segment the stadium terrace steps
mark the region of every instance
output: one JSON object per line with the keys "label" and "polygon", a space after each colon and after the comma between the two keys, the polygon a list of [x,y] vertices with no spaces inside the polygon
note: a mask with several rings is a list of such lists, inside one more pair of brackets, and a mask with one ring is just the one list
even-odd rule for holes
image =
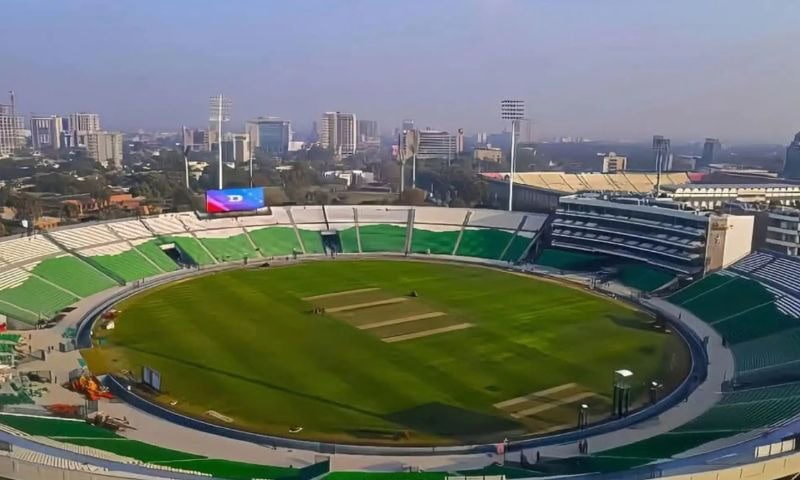
{"label": "stadium terrace steps", "polygon": [[136,242],[132,242],[135,248],[161,270],[167,272],[178,270],[178,266],[159,246],[157,240],[151,239],[144,239],[144,241]]}
{"label": "stadium terrace steps", "polygon": [[76,257],[66,255],[47,259],[25,267],[38,276],[54,284],[67,289],[79,296],[86,297],[115,286],[115,282]]}
{"label": "stadium terrace steps", "polygon": [[200,243],[195,237],[188,234],[182,234],[175,236],[165,236],[157,238],[156,242],[160,245],[171,243],[176,245],[183,255],[188,256],[192,263],[203,266],[216,263],[215,259],[209,253]]}
{"label": "stadium terrace steps", "polygon": [[354,226],[338,231],[341,245],[343,253],[360,253],[357,227]]}
{"label": "stadium terrace steps", "polygon": [[309,230],[298,227],[297,230],[300,240],[304,248],[305,254],[319,254],[324,253],[321,236],[318,230]]}
{"label": "stadium terrace steps", "polygon": [[144,238],[152,238],[153,234],[140,220],[131,220],[129,221],[123,221],[110,223],[106,225],[120,238],[126,240],[134,240]]}
{"label": "stadium terrace steps", "polygon": [[230,261],[241,260],[245,258],[251,259],[260,257],[259,252],[255,250],[252,244],[244,231],[240,228],[236,229],[227,229],[203,232],[196,235],[201,244],[219,261]]}
{"label": "stadium terrace steps", "polygon": [[39,315],[49,316],[78,300],[78,298],[32,275],[28,272],[20,268],[13,268],[0,273],[0,311],[25,322],[33,324],[39,319]]}
{"label": "stadium terrace steps", "polygon": [[359,223],[358,230],[359,239],[362,253],[383,252],[393,252],[404,253],[405,249],[407,230],[407,225],[393,224],[366,224]]}
{"label": "stadium terrace steps", "polygon": [[27,237],[0,242],[0,259],[11,264],[23,262],[36,258],[50,255],[60,253],[61,249],[56,245],[43,236],[30,236]]}
{"label": "stadium terrace steps", "polygon": [[116,244],[90,248],[78,252],[91,263],[96,264],[105,272],[106,270],[112,273],[126,282],[137,280],[162,273],[154,264],[150,262],[137,250],[132,245],[127,242],[117,242]]}
{"label": "stadium terrace steps", "polygon": [[509,243],[513,238],[513,232],[489,228],[483,228],[465,227],[462,233],[461,238],[456,253],[459,256],[477,257],[495,260],[500,260],[503,253]]}
{"label": "stadium terrace steps", "polygon": [[271,227],[253,228],[254,227],[247,228],[247,232],[254,243],[264,257],[281,256],[286,256],[302,252],[302,248],[297,239],[297,236],[293,228],[285,226],[269,226]]}

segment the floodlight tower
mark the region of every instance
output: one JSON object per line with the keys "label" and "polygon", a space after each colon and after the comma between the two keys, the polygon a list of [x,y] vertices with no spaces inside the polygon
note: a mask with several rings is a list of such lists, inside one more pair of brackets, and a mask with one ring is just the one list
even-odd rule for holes
{"label": "floodlight tower", "polygon": [[212,124],[216,123],[217,133],[218,155],[218,188],[223,189],[223,161],[222,144],[223,122],[230,121],[230,112],[232,104],[230,98],[226,97],[222,94],[210,97],[209,106],[209,120]]}
{"label": "floodlight tower", "polygon": [[509,185],[509,197],[508,210],[512,212],[513,206],[513,185],[515,169],[516,134],[518,121],[524,118],[525,112],[525,105],[524,100],[512,99],[506,99],[501,101],[501,119],[511,121],[511,149],[510,162]]}

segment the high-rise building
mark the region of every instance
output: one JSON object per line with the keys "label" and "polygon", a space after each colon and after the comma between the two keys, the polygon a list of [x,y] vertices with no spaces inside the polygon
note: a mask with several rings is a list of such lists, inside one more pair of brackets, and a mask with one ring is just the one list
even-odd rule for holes
{"label": "high-rise building", "polygon": [[530,144],[534,142],[533,137],[533,124],[532,120],[525,118],[515,121],[517,131],[516,134],[516,144]]}
{"label": "high-rise building", "polygon": [[182,127],[183,139],[183,143],[184,147],[188,147],[192,151],[207,151],[208,145],[208,133],[206,130],[198,129],[191,129],[186,127]]}
{"label": "high-rise building", "polygon": [[618,155],[614,152],[610,152],[603,157],[602,173],[616,173],[624,171],[627,169],[627,156]]}
{"label": "high-rise building", "polygon": [[17,149],[24,146],[26,142],[24,134],[24,118],[12,111],[11,105],[0,105],[0,158],[4,158],[9,156]]}
{"label": "high-rise building", "polygon": [[715,138],[706,138],[705,141],[702,156],[699,163],[698,162],[697,167],[707,167],[712,164],[718,163],[721,152],[721,144],[719,140]]}
{"label": "high-rise building", "polygon": [[118,169],[122,167],[123,155],[123,137],[122,133],[112,132],[95,131],[86,134],[86,145],[88,157],[93,159],[105,167],[114,169]]}
{"label": "high-rise building", "polygon": [[57,149],[61,148],[63,119],[59,116],[53,115],[48,116],[32,115],[30,121],[30,125],[32,144],[33,148],[38,151],[45,149]]}
{"label": "high-rise building", "polygon": [[357,143],[357,122],[355,114],[336,112],[325,112],[322,117],[322,121],[320,127],[320,142],[323,148],[332,149],[339,157],[352,155],[356,151]]}
{"label": "high-rise building", "polygon": [[671,151],[670,140],[660,135],[654,135],[653,138],[652,148],[654,153],[655,169],[657,172],[670,171],[672,168],[672,155]]}
{"label": "high-rise building", "polygon": [[415,129],[415,125],[414,120],[410,119],[404,119],[402,122],[402,131],[414,130]]}
{"label": "high-rise building", "polygon": [[358,138],[359,142],[366,142],[378,139],[379,136],[378,125],[377,121],[371,120],[358,120]]}
{"label": "high-rise building", "polygon": [[800,179],[800,132],[798,132],[791,143],[787,148],[785,162],[783,172],[783,177],[791,179]]}
{"label": "high-rise building", "polygon": [[229,163],[247,163],[251,161],[250,135],[247,133],[226,133],[222,145],[222,151],[223,161]]}
{"label": "high-rise building", "polygon": [[403,138],[403,144],[400,149],[407,152],[416,150],[417,160],[447,159],[453,159],[458,152],[457,145],[457,137],[450,134],[446,131],[426,129],[427,130],[408,130]]}
{"label": "high-rise building", "polygon": [[70,114],[69,125],[73,139],[73,146],[79,146],[86,147],[88,144],[88,134],[101,131],[99,115],[94,113],[79,112],[79,113]]}
{"label": "high-rise building", "polygon": [[285,155],[289,150],[289,146],[292,141],[292,137],[291,122],[274,117],[258,117],[258,118],[248,121],[246,125],[246,132],[252,147],[260,150],[266,153],[278,156]]}

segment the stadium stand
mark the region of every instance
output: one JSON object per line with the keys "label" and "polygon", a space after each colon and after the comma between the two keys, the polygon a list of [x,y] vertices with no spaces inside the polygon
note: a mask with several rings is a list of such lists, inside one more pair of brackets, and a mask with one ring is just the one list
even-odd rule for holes
{"label": "stadium stand", "polygon": [[116,282],[88,264],[75,257],[67,255],[62,255],[26,265],[22,268],[52,283],[68,290],[82,297],[88,296],[116,285]]}
{"label": "stadium stand", "polygon": [[55,239],[61,244],[71,249],[78,249],[91,246],[95,246],[119,242],[119,238],[113,233],[113,231],[104,224],[100,224],[62,230],[56,230],[48,234]]}
{"label": "stadium stand", "polygon": [[407,232],[407,224],[374,224],[366,225],[359,223],[358,230],[358,234],[360,238],[361,251],[365,253],[380,252],[404,252]]}
{"label": "stadium stand", "polygon": [[215,259],[211,255],[195,237],[188,233],[169,236],[158,237],[156,241],[159,245],[174,244],[181,252],[185,256],[195,265],[208,265],[216,263]]}
{"label": "stadium stand", "polygon": [[108,271],[127,282],[137,280],[162,273],[159,269],[129,243],[117,241],[116,243],[97,247],[88,248],[77,252],[84,258],[100,267],[104,272]]}
{"label": "stadium stand", "polygon": [[708,276],[672,295],[670,301],[687,309],[709,324],[725,338],[733,352],[736,366],[736,379],[739,383],[763,385],[787,379],[796,379],[795,368],[800,358],[800,261],[771,252],[757,251],[737,262],[727,269]]}
{"label": "stadium stand", "polygon": [[302,248],[298,240],[297,234],[293,228],[285,226],[264,226],[262,227],[247,227],[248,234],[259,250],[264,257],[291,255],[294,252],[301,252]]}
{"label": "stadium stand", "polygon": [[178,218],[178,214],[167,214],[153,217],[144,218],[142,221],[145,226],[155,234],[160,235],[179,233],[186,232],[186,227]]}
{"label": "stadium stand", "polygon": [[24,262],[33,259],[58,253],[62,251],[53,243],[43,236],[30,236],[26,237],[0,242],[0,258],[7,263],[17,263]]}
{"label": "stadium stand", "polygon": [[309,224],[297,225],[296,230],[300,241],[306,254],[319,254],[324,253],[320,231],[326,230],[326,224],[322,223],[317,223],[313,224]]}
{"label": "stadium stand", "polygon": [[29,272],[20,268],[14,268],[0,272],[0,311],[8,315],[30,324],[34,324],[41,318],[53,315],[63,308],[77,301],[77,297],[46,282],[34,276]]}
{"label": "stadium stand", "polygon": [[161,270],[165,272],[174,271],[180,267],[159,247],[159,242],[154,239],[143,238],[145,239],[133,240],[130,242],[137,250]]}
{"label": "stadium stand", "polygon": [[115,222],[107,224],[110,229],[119,237],[126,240],[132,240],[152,237],[152,233],[145,227],[143,223],[137,220],[131,220],[129,221],[125,221]]}
{"label": "stadium stand", "polygon": [[229,261],[240,260],[246,258],[256,258],[260,256],[258,252],[250,239],[241,227],[237,228],[228,228],[213,230],[203,230],[194,232],[199,240],[218,261]]}

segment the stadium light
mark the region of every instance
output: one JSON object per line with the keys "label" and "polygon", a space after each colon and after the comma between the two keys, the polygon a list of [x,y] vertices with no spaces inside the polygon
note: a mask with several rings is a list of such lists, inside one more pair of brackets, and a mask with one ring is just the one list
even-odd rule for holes
{"label": "stadium light", "polygon": [[221,94],[214,96],[210,97],[209,106],[209,121],[216,123],[217,129],[218,159],[218,189],[223,190],[223,164],[222,141],[223,122],[230,121],[230,112],[232,104],[231,99]]}
{"label": "stadium light", "polygon": [[523,100],[513,99],[505,99],[500,101],[501,113],[501,119],[511,121],[511,149],[510,162],[509,185],[509,197],[508,210],[512,212],[513,206],[513,182],[515,170],[516,133],[518,121],[524,118],[525,112],[525,104]]}

